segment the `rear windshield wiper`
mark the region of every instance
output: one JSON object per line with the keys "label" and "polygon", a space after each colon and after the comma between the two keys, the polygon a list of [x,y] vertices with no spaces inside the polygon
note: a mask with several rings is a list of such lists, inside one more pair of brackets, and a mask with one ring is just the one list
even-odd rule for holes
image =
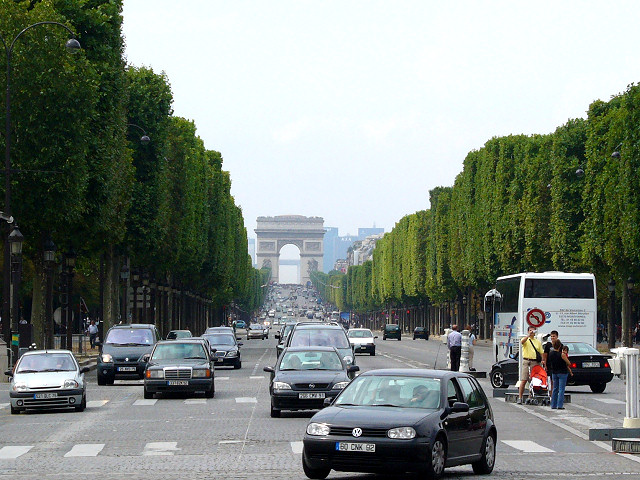
{"label": "rear windshield wiper", "polygon": [[198,356],[193,356],[189,357],[184,357],[184,359],[206,359],[206,357]]}

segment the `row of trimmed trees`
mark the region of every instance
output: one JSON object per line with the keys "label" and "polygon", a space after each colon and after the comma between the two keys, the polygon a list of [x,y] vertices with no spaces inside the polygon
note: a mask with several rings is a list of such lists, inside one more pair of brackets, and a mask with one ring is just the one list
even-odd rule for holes
{"label": "row of trimmed trees", "polygon": [[[37,342],[43,337],[44,323],[51,313],[45,311],[43,244],[50,238],[57,246],[58,256],[73,249],[78,255],[74,282],[75,290],[108,326],[120,319],[124,309],[120,301],[124,291],[120,281],[120,270],[147,276],[153,285],[162,286],[170,293],[177,288],[208,304],[207,317],[210,323],[222,321],[223,307],[234,301],[242,311],[252,311],[262,303],[270,273],[253,269],[248,253],[247,235],[241,210],[230,193],[230,174],[223,170],[221,153],[206,149],[192,121],[172,115],[172,92],[166,75],[126,65],[122,32],[122,1],[32,0],[28,1],[0,0],[0,33],[7,44],[26,26],[42,21],[58,21],[75,31],[83,49],[78,55],[68,55],[64,48],[68,32],[56,26],[38,26],[26,32],[15,44],[12,59],[12,170],[12,212],[25,238],[22,315],[33,322]],[[178,324],[189,329],[189,318],[169,319],[167,329]],[[141,129],[152,139],[147,145],[140,142]],[[182,312],[169,307],[168,312]],[[6,88],[2,77],[0,88]]]}
{"label": "row of trimmed trees", "polygon": [[[586,271],[596,273],[600,306],[603,313],[610,296],[607,287],[615,282],[622,316],[622,339],[628,346],[636,319],[633,315],[629,277],[638,278],[640,264],[640,87],[630,86],[626,91],[607,102],[597,100],[590,105],[587,118],[571,120],[547,135],[514,135],[491,139],[480,149],[469,152],[452,187],[437,187],[429,193],[430,208],[404,217],[377,244],[371,261],[349,268],[347,274],[316,275],[314,282],[323,295],[342,309],[361,313],[379,311],[417,317],[411,325],[427,320],[435,331],[448,324],[452,318],[461,323],[472,323],[482,317],[481,300],[485,291],[492,287],[497,276],[526,271]],[[490,326],[485,323],[480,333],[488,334]]]}

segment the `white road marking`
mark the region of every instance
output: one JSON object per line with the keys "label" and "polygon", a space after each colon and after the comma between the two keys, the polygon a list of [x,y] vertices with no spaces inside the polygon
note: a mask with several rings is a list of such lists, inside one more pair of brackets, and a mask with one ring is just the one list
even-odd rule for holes
{"label": "white road marking", "polygon": [[72,447],[72,449],[63,456],[65,457],[92,457],[96,456],[101,452],[105,445],[106,444],[77,444]]}
{"label": "white road marking", "polygon": [[132,404],[135,406],[150,406],[154,405],[157,401],[157,399],[138,399]]}
{"label": "white road marking", "polygon": [[604,403],[609,404],[620,404],[624,405],[627,403],[626,402],[611,398],[594,398],[594,400]]}
{"label": "white road marking", "polygon": [[9,407],[10,403],[0,403],[0,409],[6,408]]}
{"label": "white road marking", "polygon": [[262,376],[250,376],[250,379],[254,380],[259,379],[263,379],[266,377]]}
{"label": "white road marking", "polygon": [[188,405],[201,404],[206,404],[206,398],[195,398],[191,399],[186,399],[184,402],[184,404]]}
{"label": "white road marking", "polygon": [[526,440],[502,440],[502,442],[525,453],[553,453],[554,450],[549,449],[540,445],[535,442]]}
{"label": "white road marking", "polygon": [[220,376],[215,376],[215,380],[217,380],[224,381],[229,380],[230,377],[224,376],[218,377]]}
{"label": "white road marking", "polygon": [[108,400],[95,400],[91,401],[87,401],[87,408],[95,408],[100,407],[104,405],[110,401]]}
{"label": "white road marking", "polygon": [[15,459],[28,452],[34,447],[32,446],[6,446],[1,448],[0,449],[0,459]]}
{"label": "white road marking", "polygon": [[169,456],[174,455],[174,452],[182,449],[177,448],[177,442],[151,442],[146,444],[142,455],[151,456]]}
{"label": "white road marking", "polygon": [[244,440],[223,440],[218,442],[220,443],[218,444],[233,444],[244,443]]}
{"label": "white road marking", "polygon": [[256,397],[239,397],[235,398],[236,403],[257,403],[257,401]]}
{"label": "white road marking", "polygon": [[303,448],[303,442],[301,441],[292,441],[290,443],[292,451],[295,454],[302,454]]}

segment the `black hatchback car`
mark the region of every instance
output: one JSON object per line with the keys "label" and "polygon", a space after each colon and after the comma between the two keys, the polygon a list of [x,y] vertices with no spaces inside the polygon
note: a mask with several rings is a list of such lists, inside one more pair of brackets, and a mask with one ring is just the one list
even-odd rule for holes
{"label": "black hatchback car", "polygon": [[208,342],[200,337],[157,342],[148,360],[144,381],[144,399],[151,399],[155,393],[188,393],[203,392],[207,398],[213,398],[215,393],[214,378],[214,362],[210,355]]}
{"label": "black hatchback car", "polygon": [[417,338],[421,338],[427,340],[429,339],[429,330],[425,327],[416,327],[413,332],[413,341]]}
{"label": "black hatchback car", "polygon": [[[609,362],[609,356],[601,353],[587,343],[577,342],[568,342],[563,344],[569,348],[569,358],[573,375],[568,376],[567,385],[574,386],[588,385],[593,393],[602,393],[606,388],[606,384],[612,380],[613,376]],[[490,377],[491,384],[495,388],[503,388],[518,383],[518,358],[517,354],[512,358],[501,360],[492,366]]]}
{"label": "black hatchback car", "polygon": [[115,379],[143,379],[147,361],[143,357],[151,352],[154,346],[160,337],[156,327],[152,324],[126,324],[113,326],[107,333],[104,343],[100,345],[101,350],[99,355],[96,369],[98,385],[113,384]]}
{"label": "black hatchback car", "polygon": [[232,366],[236,369],[240,369],[242,366],[241,354],[240,347],[244,344],[239,341],[240,337],[236,337],[232,330],[218,330],[211,333],[206,333],[201,336],[208,341],[211,351],[210,351],[216,366]]}
{"label": "black hatchback car", "polygon": [[387,340],[389,338],[394,338],[400,341],[401,341],[401,329],[399,325],[395,324],[386,324],[383,331],[383,340]]}
{"label": "black hatchback car", "polygon": [[487,474],[492,471],[495,463],[497,431],[492,411],[486,396],[475,378],[460,372],[414,369],[388,369],[368,371],[357,377],[338,395],[330,406],[315,414],[309,421],[303,441],[302,465],[307,478],[323,479],[333,470],[351,472],[401,474],[407,472],[421,473],[431,478],[439,478],[446,467],[471,463],[475,474]]}
{"label": "black hatchback car", "polygon": [[269,388],[271,397],[271,417],[279,417],[281,410],[305,410],[322,408],[326,399],[332,399],[350,382],[349,375],[359,371],[359,366],[348,366],[341,357],[337,349],[333,347],[286,347],[278,360],[275,367],[264,367],[264,371],[272,374]]}

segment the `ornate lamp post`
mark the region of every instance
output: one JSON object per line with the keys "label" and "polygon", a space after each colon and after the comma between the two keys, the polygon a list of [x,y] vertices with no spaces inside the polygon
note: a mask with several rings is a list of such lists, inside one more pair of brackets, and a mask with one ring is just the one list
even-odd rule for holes
{"label": "ornate lamp post", "polygon": [[[19,294],[22,259],[22,249],[24,238],[15,222],[8,237],[9,248],[11,256],[10,267],[12,280],[10,297],[11,301],[10,317],[11,321],[11,328],[13,332],[18,332],[18,323],[20,315],[19,306]],[[18,345],[11,340],[12,351],[14,360],[18,358]]]}
{"label": "ornate lamp post", "polygon": [[63,269],[65,273],[65,276],[67,300],[65,311],[66,339],[66,348],[72,350],[73,346],[72,341],[73,328],[72,323],[73,310],[72,305],[72,298],[74,269],[77,255],[74,249],[71,249],[64,254],[63,265]]}
{"label": "ornate lamp post", "polygon": [[148,314],[147,307],[147,294],[149,290],[149,275],[146,271],[142,273],[141,278],[142,288],[143,300],[142,319],[142,323],[148,323],[147,312]]}
{"label": "ornate lamp post", "polygon": [[53,335],[54,331],[53,324],[53,311],[52,306],[53,284],[53,268],[55,264],[55,253],[56,247],[51,238],[47,238],[43,245],[43,256],[45,272],[45,314],[44,337],[44,349],[53,348]]}
{"label": "ornate lamp post", "polygon": [[120,272],[120,277],[122,285],[122,304],[121,308],[120,321],[123,323],[128,323],[128,284],[130,273],[129,268],[126,262],[122,266]]}
{"label": "ornate lamp post", "polygon": [[634,285],[634,279],[631,277],[629,277],[626,282],[627,296],[627,302],[626,315],[623,316],[622,335],[622,340],[623,346],[628,347],[633,347],[633,331],[632,316],[633,304],[632,297]]}

